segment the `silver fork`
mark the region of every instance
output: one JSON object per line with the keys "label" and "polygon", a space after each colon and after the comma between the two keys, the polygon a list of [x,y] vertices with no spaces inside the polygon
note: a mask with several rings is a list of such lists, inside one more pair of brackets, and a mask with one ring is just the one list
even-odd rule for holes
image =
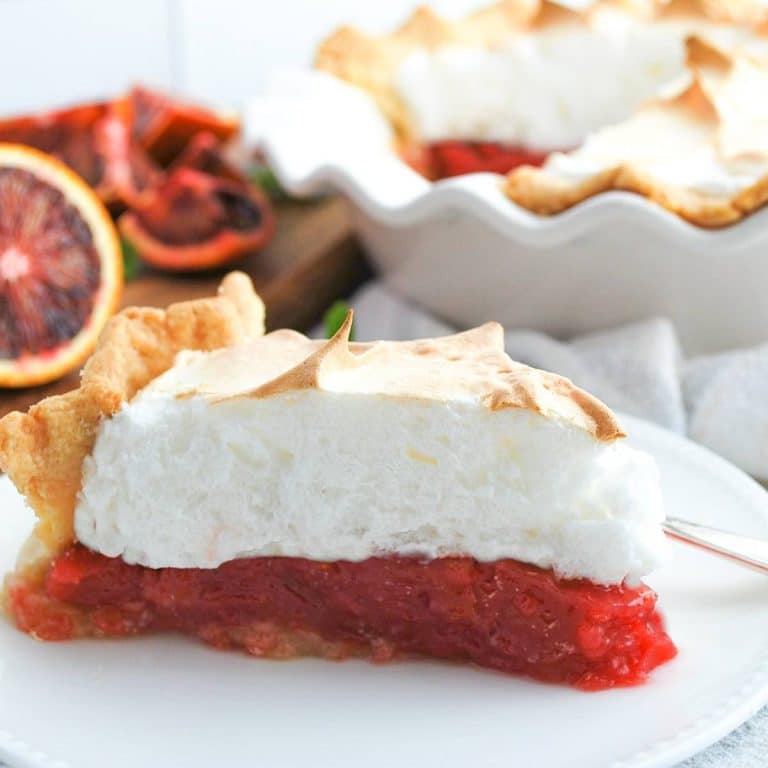
{"label": "silver fork", "polygon": [[662,524],[667,536],[721,556],[768,575],[768,540],[738,535],[733,533],[675,518],[667,518]]}

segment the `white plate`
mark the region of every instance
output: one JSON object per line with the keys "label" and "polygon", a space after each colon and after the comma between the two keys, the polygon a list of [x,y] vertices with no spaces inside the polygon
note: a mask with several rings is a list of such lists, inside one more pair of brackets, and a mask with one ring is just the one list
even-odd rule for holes
{"label": "white plate", "polygon": [[[681,653],[645,686],[593,694],[520,680],[469,667],[417,661],[378,666],[354,660],[343,664],[312,660],[273,662],[213,651],[194,641],[175,636],[52,644],[37,643],[0,621],[0,755],[16,768],[48,768],[68,764],[75,768],[182,766],[189,768],[253,764],[273,768],[305,768],[310,765],[368,768],[403,766],[535,766],[539,768],[661,768],[675,764],[730,732],[768,700],[768,578],[679,545],[673,562],[651,578]],[[660,463],[669,513],[750,534],[768,535],[768,495],[741,472],[690,442],[626,417],[633,443],[652,452]],[[8,570],[32,519],[6,479],[0,477],[0,507],[3,522],[0,569]]]}

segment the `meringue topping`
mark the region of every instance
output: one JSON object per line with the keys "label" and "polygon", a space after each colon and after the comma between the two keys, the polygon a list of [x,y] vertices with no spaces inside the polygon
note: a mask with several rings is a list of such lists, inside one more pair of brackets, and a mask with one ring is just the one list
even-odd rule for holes
{"label": "meringue topping", "polygon": [[491,410],[507,408],[527,408],[552,418],[570,422],[594,435],[595,439],[608,441],[624,436],[613,414],[600,402],[561,377],[531,368],[511,360],[504,350],[503,329],[498,323],[491,323],[450,337],[401,342],[386,341],[364,344],[350,344],[351,312],[339,332],[329,341],[311,340],[292,330],[279,330],[253,340],[248,344],[207,353],[181,352],[173,368],[149,384],[145,391],[184,397],[199,396],[216,401],[237,397],[265,397],[287,392],[313,388],[336,393],[362,394],[447,402],[463,401],[476,403]]}
{"label": "meringue topping", "polygon": [[340,30],[320,47],[316,65],[371,92],[405,139],[428,142],[450,139],[498,142],[543,151],[577,147],[591,131],[626,118],[641,103],[655,94],[659,87],[683,73],[685,66],[685,38],[695,33],[728,50],[745,48],[768,55],[768,38],[765,33],[768,10],[754,1],[708,2],[601,1],[583,10],[570,10],[553,3],[534,1],[495,4],[459,21],[447,20],[422,7],[399,31],[375,39],[347,27]]}
{"label": "meringue topping", "polygon": [[504,352],[501,327],[493,323],[453,337],[406,342],[348,343],[351,317],[329,342],[312,341],[292,331],[278,331],[232,347],[208,352],[181,352],[172,368],[152,381],[116,414],[101,422],[92,452],[84,463],[82,485],[74,515],[77,539],[102,553],[153,567],[214,567],[235,557],[287,556],[326,560],[358,560],[392,553],[429,557],[457,554],[488,561],[509,557],[606,584],[638,579],[661,562],[666,547],[660,525],[663,515],[658,473],[652,458],[625,445],[615,417],[604,405],[562,378],[512,362]]}

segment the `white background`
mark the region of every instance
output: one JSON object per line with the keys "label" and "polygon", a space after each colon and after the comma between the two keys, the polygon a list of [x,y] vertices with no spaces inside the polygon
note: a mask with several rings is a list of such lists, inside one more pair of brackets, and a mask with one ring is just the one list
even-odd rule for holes
{"label": "white background", "polygon": [[[165,87],[220,105],[239,106],[260,89],[270,69],[302,66],[310,62],[316,43],[338,24],[351,23],[371,31],[383,31],[397,24],[418,2],[413,0],[191,0],[0,0],[0,115],[114,95],[134,81]],[[477,0],[439,0],[430,3],[444,14],[455,15],[483,4]]]}
{"label": "white background", "polygon": [[[350,23],[372,32],[388,30],[402,20],[416,5],[426,2],[443,14],[456,17],[493,0],[0,0],[0,115],[115,95],[132,82],[166,87],[215,104],[237,107],[258,92],[271,69],[306,66],[318,41],[339,24]],[[591,0],[559,0],[564,5],[587,5]]]}

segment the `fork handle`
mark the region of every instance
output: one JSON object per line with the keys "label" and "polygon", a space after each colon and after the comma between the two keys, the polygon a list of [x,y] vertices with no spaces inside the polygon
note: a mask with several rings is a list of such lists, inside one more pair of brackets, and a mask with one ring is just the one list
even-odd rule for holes
{"label": "fork handle", "polygon": [[768,540],[743,536],[717,529],[675,518],[667,518],[662,525],[668,536],[721,556],[768,575]]}

